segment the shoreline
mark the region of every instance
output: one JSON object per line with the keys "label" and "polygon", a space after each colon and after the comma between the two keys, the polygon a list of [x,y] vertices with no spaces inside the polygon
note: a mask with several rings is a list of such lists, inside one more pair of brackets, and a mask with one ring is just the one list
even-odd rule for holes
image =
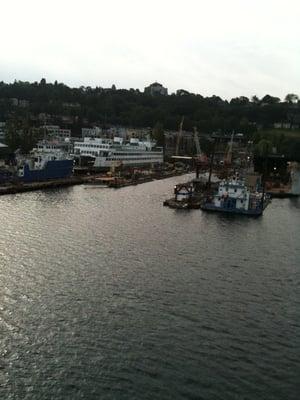
{"label": "shoreline", "polygon": [[56,180],[43,181],[39,182],[25,183],[20,183],[0,186],[0,196],[41,190],[50,189],[54,189],[78,185],[87,184],[95,185],[96,186],[105,183],[108,188],[119,188],[129,186],[134,186],[140,184],[158,180],[166,179],[171,177],[184,175],[190,172],[185,171],[183,172],[173,172],[169,174],[158,176],[149,176],[142,178],[134,180],[127,180],[123,178],[116,177],[98,176],[93,175],[85,176],[78,176]]}

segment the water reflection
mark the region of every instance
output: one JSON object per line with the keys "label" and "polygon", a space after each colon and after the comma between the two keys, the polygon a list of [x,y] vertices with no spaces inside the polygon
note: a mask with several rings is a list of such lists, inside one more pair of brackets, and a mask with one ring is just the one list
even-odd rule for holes
{"label": "water reflection", "polygon": [[124,398],[163,399],[203,398],[208,399],[222,398],[297,399],[300,337],[296,327],[300,326],[298,294],[300,250],[299,246],[298,201],[293,199],[273,200],[262,218],[255,219],[223,216],[194,210],[179,212],[163,207],[161,202],[171,194],[175,182],[182,181],[182,177],[116,190],[88,190],[81,186],[56,191],[28,193],[0,198],[0,214],[3,228],[0,233],[0,320],[2,336],[0,351],[2,356],[0,396],[6,399]]}

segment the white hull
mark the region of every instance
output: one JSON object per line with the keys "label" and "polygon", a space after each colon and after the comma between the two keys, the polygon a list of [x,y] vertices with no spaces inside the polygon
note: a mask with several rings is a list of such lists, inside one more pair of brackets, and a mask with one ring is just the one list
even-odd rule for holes
{"label": "white hull", "polygon": [[135,155],[133,154],[129,156],[113,155],[108,156],[110,157],[95,157],[94,167],[101,168],[109,168],[117,164],[124,166],[142,166],[154,164],[163,164],[163,156],[162,152],[154,153],[156,152],[145,152],[145,154],[139,155]]}
{"label": "white hull", "polygon": [[74,151],[76,156],[83,157],[88,157],[94,160],[94,167],[106,169],[117,166],[144,166],[163,163],[163,149],[154,147],[155,143],[148,141],[141,142],[137,139],[131,139],[129,143],[123,144],[123,139],[119,138],[114,138],[114,140],[104,139],[99,138],[97,139],[85,138],[84,142],[75,142]]}

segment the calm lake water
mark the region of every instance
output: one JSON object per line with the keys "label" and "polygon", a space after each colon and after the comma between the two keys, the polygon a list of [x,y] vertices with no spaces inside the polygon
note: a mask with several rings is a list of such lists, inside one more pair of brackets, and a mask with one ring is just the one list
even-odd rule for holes
{"label": "calm lake water", "polygon": [[0,197],[1,230],[0,235],[0,398],[17,400],[68,399],[232,399],[292,400],[300,399],[300,199],[273,200],[260,219],[204,213],[200,210],[172,210],[162,206],[163,200],[171,196],[173,185],[186,179],[178,177],[120,189],[95,189],[81,186],[55,191],[37,192]]}

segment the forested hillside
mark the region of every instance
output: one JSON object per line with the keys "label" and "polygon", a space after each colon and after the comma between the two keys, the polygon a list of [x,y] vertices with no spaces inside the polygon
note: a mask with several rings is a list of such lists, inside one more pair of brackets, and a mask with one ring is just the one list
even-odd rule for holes
{"label": "forested hillside", "polygon": [[[277,144],[284,145],[285,151],[300,151],[299,146],[300,135],[296,132],[300,124],[300,103],[297,95],[289,94],[283,100],[267,94],[261,99],[254,95],[251,99],[243,96],[229,100],[224,100],[217,96],[205,97],[182,90],[176,94],[152,96],[142,93],[136,89],[125,90],[109,89],[85,87],[71,88],[61,82],[48,83],[43,79],[39,82],[32,83],[16,81],[10,85],[0,81],[0,121],[9,121],[15,118],[26,118],[27,125],[41,123],[36,117],[42,113],[52,118],[51,123],[59,122],[60,116],[69,117],[74,129],[78,131],[82,126],[95,124],[101,126],[118,125],[136,127],[153,127],[158,124],[165,130],[177,130],[182,116],[184,116],[184,130],[192,130],[195,125],[200,132],[209,133],[217,131],[228,133],[233,131],[242,133],[257,140],[265,139],[264,130],[269,132],[267,140],[273,141],[274,136]],[[274,135],[269,133],[276,123],[284,128],[280,131],[276,131]],[[26,100],[18,104],[12,99]],[[295,133],[292,135],[286,135],[287,130]]]}

